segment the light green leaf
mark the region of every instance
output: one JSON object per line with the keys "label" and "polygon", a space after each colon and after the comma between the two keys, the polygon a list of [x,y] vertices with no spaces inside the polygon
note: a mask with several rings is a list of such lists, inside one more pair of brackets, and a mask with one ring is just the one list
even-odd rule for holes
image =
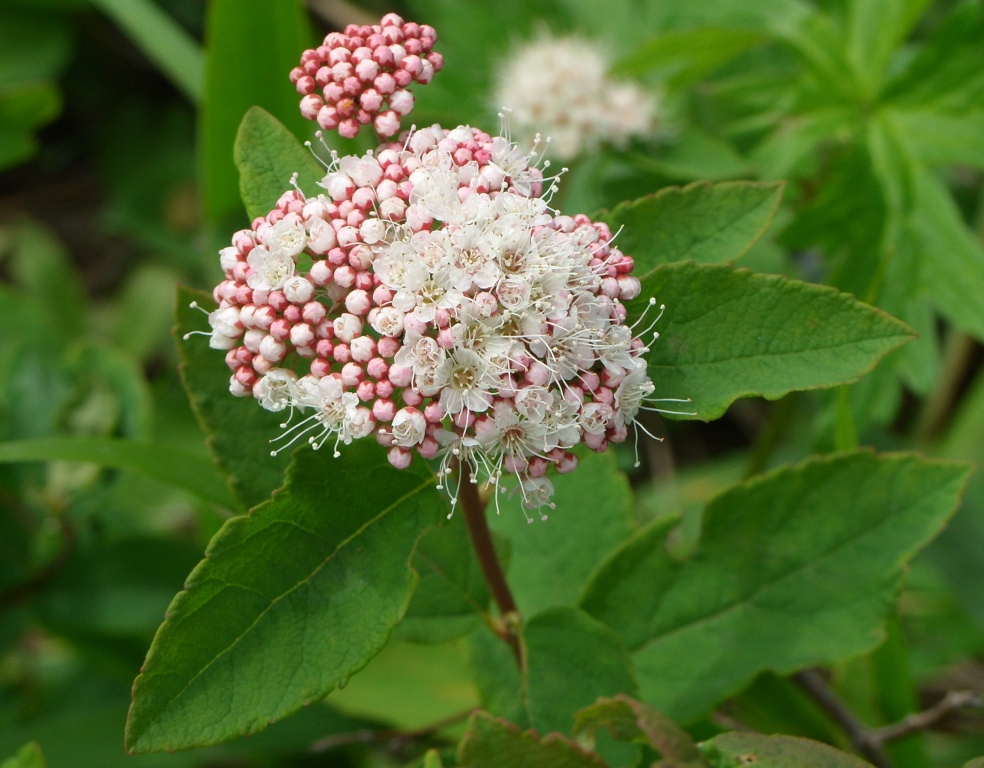
{"label": "light green leaf", "polygon": [[783,183],[728,182],[712,185],[703,181],[682,188],[670,187],[650,196],[622,204],[600,216],[615,232],[621,230],[616,241],[620,249],[635,260],[635,273],[641,277],[659,265],[684,260],[713,263],[735,260],[745,253],[765,231],[777,211],[783,188]]}
{"label": "light green leaf", "polygon": [[175,446],[111,438],[39,438],[0,443],[0,463],[50,461],[86,462],[134,472],[186,490],[223,507],[234,508],[235,502],[213,464],[197,455]]}
{"label": "light green leaf", "polygon": [[281,122],[260,107],[253,107],[245,115],[239,127],[234,148],[234,159],[239,172],[241,196],[250,217],[264,216],[272,210],[283,193],[289,190],[292,175],[298,173],[298,185],[310,194],[317,191],[315,185],[324,175],[324,170],[311,154]]}
{"label": "light green leaf", "polygon": [[984,768],[984,757],[978,757],[966,763],[962,768]]}
{"label": "light green leaf", "polygon": [[535,615],[524,624],[521,635],[525,664],[525,697],[530,726],[541,733],[560,732],[568,734],[572,732],[575,711],[592,704],[599,698],[619,694],[636,695],[637,685],[633,677],[631,660],[619,637],[609,628],[577,609],[564,607],[551,609]]}
{"label": "light green leaf", "polygon": [[46,768],[46,763],[40,749],[37,743],[31,742],[23,747],[16,755],[0,763],[0,768]]}
{"label": "light green leaf", "polygon": [[638,167],[675,180],[690,181],[697,179],[714,181],[747,177],[753,173],[752,164],[741,155],[732,144],[695,126],[689,126],[686,130],[660,151],[649,154],[638,152],[631,153],[631,159]]}
{"label": "light green leaf", "polygon": [[708,420],[719,417],[737,397],[759,395],[773,400],[791,391],[829,387],[853,382],[873,367],[881,357],[911,339],[914,334],[907,326],[882,312],[832,288],[715,265],[680,263],[661,266],[643,281],[642,294],[628,305],[630,323],[640,316],[651,296],[667,308],[658,326],[660,336],[647,355],[650,376],[656,386],[656,397],[693,399],[691,403],[665,405],[671,411],[693,411],[699,419]]}
{"label": "light green leaf", "polygon": [[232,492],[242,507],[248,509],[268,499],[274,490],[283,484],[283,474],[290,458],[286,451],[271,457],[270,441],[282,433],[283,414],[265,411],[251,398],[236,398],[228,391],[229,372],[221,350],[210,349],[207,336],[194,335],[185,340],[186,333],[209,328],[205,316],[190,306],[194,300],[203,308],[212,309],[215,305],[211,297],[204,293],[179,287],[176,296],[177,325],[175,331],[181,362],[181,376],[196,415],[209,438],[207,442],[222,472],[227,475]]}
{"label": "light green leaf", "polygon": [[553,606],[573,604],[590,573],[605,555],[635,530],[632,496],[627,479],[618,471],[615,453],[596,454],[585,451],[576,470],[568,474],[553,477],[556,507],[547,520],[528,523],[518,494],[508,499],[500,497],[500,512],[496,514],[493,502],[488,512],[490,525],[496,533],[509,537],[511,545],[509,571],[509,582],[520,610],[529,615]]}
{"label": "light green leaf", "polygon": [[687,562],[676,561],[665,549],[665,540],[672,523],[656,523],[629,540],[600,567],[582,595],[581,607],[617,631],[633,654],[643,699],[677,720],[691,721],[767,668],[785,674],[809,665],[836,661],[872,648],[882,637],[881,625],[896,597],[905,563],[940,530],[953,512],[969,472],[967,465],[927,460],[905,454],[878,455],[863,451],[830,456],[783,468],[729,490],[712,501],[705,510],[702,540]]}
{"label": "light green leaf", "polygon": [[914,172],[914,209],[911,215],[910,226],[924,253],[924,279],[939,311],[957,326],[980,339],[984,339],[984,249],[963,221],[954,201],[941,181],[929,170]]}
{"label": "light green leaf", "polygon": [[930,0],[851,0],[848,5],[847,32],[847,53],[855,67],[867,84],[869,93],[876,93],[891,62],[898,49],[924,12]]}
{"label": "light green leaf", "polygon": [[469,729],[458,746],[457,758],[460,768],[547,768],[607,768],[607,764],[595,753],[585,750],[573,741],[557,733],[541,738],[534,730],[523,732],[507,721],[496,719],[482,712],[477,712],[472,717]]}
{"label": "light green leaf", "polygon": [[194,104],[201,100],[204,86],[204,57],[200,46],[187,32],[155,3],[150,0],[91,0],[94,4],[116,22],[151,61],[155,63]]}
{"label": "light green leaf", "polygon": [[613,75],[640,76],[655,70],[662,70],[671,87],[682,87],[708,76],[727,62],[768,39],[763,33],[748,29],[727,27],[700,26],[685,30],[675,30],[659,35],[617,62],[613,68]]}
{"label": "light green leaf", "polygon": [[751,733],[728,732],[714,737],[701,745],[701,749],[713,768],[742,768],[751,764],[759,768],[871,768],[870,764],[859,758],[821,743],[798,737],[779,735],[769,736]]}
{"label": "light green leaf", "polygon": [[241,118],[252,106],[261,106],[299,135],[311,130],[299,112],[299,96],[288,78],[290,70],[299,63],[301,52],[311,43],[303,3],[298,0],[214,0],[209,3],[206,30],[206,52],[205,96],[200,115],[201,168],[204,205],[209,218],[216,220],[241,212],[238,177],[233,158],[233,148]]}
{"label": "light green leaf", "polygon": [[894,123],[913,155],[929,166],[956,165],[968,165],[984,170],[984,147],[979,139],[984,133],[984,108],[963,113],[947,113],[936,111],[918,111],[886,110],[888,119]]}
{"label": "light green leaf", "polygon": [[417,578],[408,563],[419,537],[442,516],[445,506],[427,469],[400,471],[389,466],[381,447],[363,440],[346,447],[340,458],[310,450],[298,452],[285,485],[275,498],[247,515],[229,520],[210,543],[205,558],[187,579],[186,589],[175,598],[149,652],[143,670],[134,685],[134,700],[127,723],[126,745],[133,752],[148,752],[214,744],[237,735],[254,733],[341,686],[382,649],[407,606]]}

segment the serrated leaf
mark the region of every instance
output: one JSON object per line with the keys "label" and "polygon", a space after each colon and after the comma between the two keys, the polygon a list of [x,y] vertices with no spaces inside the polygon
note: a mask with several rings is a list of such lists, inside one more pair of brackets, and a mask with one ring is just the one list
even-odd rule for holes
{"label": "serrated leaf", "polygon": [[692,402],[665,406],[672,411],[693,411],[700,420],[716,419],[738,397],[759,395],[774,400],[791,391],[829,387],[854,382],[873,367],[881,357],[913,338],[913,332],[907,326],[883,312],[831,288],[724,266],[679,263],[660,266],[643,283],[641,295],[627,305],[630,323],[644,311],[651,296],[667,308],[658,325],[660,336],[646,356],[657,397],[691,398]]}
{"label": "serrated leaf", "polygon": [[31,742],[23,747],[16,755],[0,763],[0,768],[46,768],[46,763],[40,749],[37,743]]}
{"label": "serrated leaf", "polygon": [[283,475],[290,458],[286,451],[271,457],[270,440],[283,432],[279,426],[284,420],[283,414],[265,411],[251,398],[236,398],[229,392],[228,383],[230,373],[221,350],[210,349],[207,336],[197,335],[184,338],[187,333],[209,327],[203,314],[189,306],[194,302],[210,311],[215,305],[211,297],[202,292],[179,287],[176,296],[176,319],[175,338],[179,349],[181,377],[195,413],[208,437],[207,442],[235,497],[246,510],[268,499],[274,490],[283,484]]}
{"label": "serrated leaf", "polygon": [[272,210],[283,193],[289,190],[292,174],[298,174],[298,186],[310,194],[316,191],[316,183],[324,177],[324,170],[314,157],[280,121],[260,107],[253,107],[247,112],[239,126],[234,147],[234,158],[239,174],[240,192],[250,218],[264,216]]}
{"label": "serrated leaf", "polygon": [[537,519],[528,524],[518,493],[511,498],[500,498],[500,510],[496,515],[494,503],[490,504],[488,515],[491,528],[497,533],[510,538],[509,582],[520,610],[529,615],[552,606],[573,605],[587,577],[603,557],[635,530],[632,494],[626,477],[618,471],[617,460],[613,452],[596,454],[585,451],[575,472],[553,477],[555,508],[546,521]]}
{"label": "serrated leaf", "polygon": [[714,737],[701,745],[701,749],[713,768],[743,768],[752,764],[757,768],[870,768],[870,764],[859,758],[821,743],[798,737],[779,735],[769,736],[751,733],[728,732]]}
{"label": "serrated leaf", "polygon": [[712,500],[705,511],[702,539],[688,561],[678,562],[664,548],[669,523],[656,523],[629,540],[597,570],[580,601],[583,609],[616,630],[632,652],[643,699],[675,719],[690,721],[767,669],[785,674],[809,665],[836,661],[872,648],[881,640],[881,626],[896,597],[905,563],[940,530],[953,512],[969,472],[967,465],[925,460],[910,454],[882,455],[861,451],[805,461],[737,486]]}
{"label": "serrated leaf", "polygon": [[707,768],[707,763],[691,737],[671,720],[650,706],[624,695],[602,700],[578,712],[574,732],[579,741],[586,738],[593,741],[599,729],[606,728],[618,740],[647,744],[660,752],[665,760],[658,764],[662,768]]}
{"label": "serrated leaf", "polygon": [[496,719],[483,712],[477,712],[471,718],[469,729],[458,746],[457,758],[460,768],[547,768],[606,768],[606,763],[595,753],[585,750],[574,742],[560,734],[551,734],[541,738],[534,730],[523,732],[507,721]]}
{"label": "serrated leaf", "polygon": [[716,263],[735,260],[744,254],[767,229],[778,208],[784,186],[783,182],[724,182],[712,185],[706,182],[698,182],[682,188],[671,187],[634,201],[624,203],[598,217],[609,225],[613,232],[619,231],[616,242],[621,251],[635,260],[634,273],[642,277],[659,265],[677,261],[691,260],[703,263]]}
{"label": "serrated leaf", "polygon": [[631,660],[619,637],[612,630],[578,609],[564,607],[550,609],[532,617],[523,626],[521,636],[524,653],[525,697],[530,726],[542,733],[557,732],[571,734],[574,722],[574,713],[603,697],[621,694],[636,695],[637,686],[633,677]]}
{"label": "serrated leaf", "polygon": [[427,469],[400,471],[390,467],[380,446],[363,441],[347,446],[339,459],[310,450],[301,451],[293,462],[284,490],[252,513],[228,521],[210,543],[206,557],[190,575],[185,590],[175,598],[147,656],[143,671],[134,684],[134,700],[128,721],[126,743],[130,751],[143,752],[203,746],[257,731],[337,688],[381,650],[405,610],[417,577],[408,564],[417,541],[446,508]]}

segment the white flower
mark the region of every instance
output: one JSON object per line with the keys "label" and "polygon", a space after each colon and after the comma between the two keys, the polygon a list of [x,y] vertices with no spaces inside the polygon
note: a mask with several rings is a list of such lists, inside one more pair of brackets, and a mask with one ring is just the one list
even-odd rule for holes
{"label": "white flower", "polygon": [[488,363],[472,350],[458,349],[453,352],[437,371],[437,385],[441,388],[440,403],[445,412],[454,415],[464,409],[474,412],[481,412],[487,410],[491,403],[490,388],[496,383],[490,372]]}
{"label": "white flower", "polygon": [[280,411],[287,407],[293,398],[297,376],[292,370],[280,368],[273,368],[255,382],[253,389],[253,395],[264,409],[275,412]]}
{"label": "white flower", "polygon": [[644,361],[637,361],[638,366],[627,374],[615,392],[616,422],[617,427],[633,423],[643,401],[654,393],[655,387],[652,381],[648,378]]}
{"label": "white flower", "polygon": [[271,251],[262,247],[256,247],[250,253],[247,259],[248,266],[253,270],[247,279],[248,286],[253,289],[270,291],[282,288],[289,278],[293,277],[295,270],[294,260],[286,253],[279,250]]}
{"label": "white flower", "polygon": [[276,224],[266,233],[265,240],[267,248],[272,251],[280,251],[292,258],[296,257],[304,248],[307,243],[307,234],[303,224],[298,217],[294,216],[284,219]]}
{"label": "white flower", "polygon": [[402,408],[396,414],[391,423],[393,440],[394,444],[403,447],[411,447],[420,443],[426,435],[426,421],[423,414],[419,410],[411,408]]}

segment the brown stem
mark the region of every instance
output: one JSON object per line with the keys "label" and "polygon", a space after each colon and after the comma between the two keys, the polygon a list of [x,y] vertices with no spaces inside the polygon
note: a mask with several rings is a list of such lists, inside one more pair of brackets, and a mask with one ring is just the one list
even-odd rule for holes
{"label": "brown stem", "polygon": [[508,623],[518,617],[519,612],[510,590],[493,544],[485,513],[485,505],[481,500],[476,483],[471,482],[468,471],[459,467],[457,471],[458,489],[458,501],[462,508],[470,538],[485,580],[505,622],[496,632],[509,643],[518,661],[521,657],[518,639]]}
{"label": "brown stem", "polygon": [[968,705],[980,706],[980,694],[967,690],[949,691],[941,701],[925,710],[908,715],[898,722],[872,730],[869,734],[869,740],[882,744],[902,738],[918,731],[928,729],[955,710]]}
{"label": "brown stem", "polygon": [[866,757],[876,768],[893,768],[880,743],[872,740],[869,731],[830,687],[817,670],[804,670],[794,675],[795,680],[824,710],[843,730],[856,750]]}

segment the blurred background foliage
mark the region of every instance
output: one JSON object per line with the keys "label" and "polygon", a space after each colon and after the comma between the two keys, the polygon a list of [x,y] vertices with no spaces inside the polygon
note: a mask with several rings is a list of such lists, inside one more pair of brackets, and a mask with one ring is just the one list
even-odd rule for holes
{"label": "blurred background foliage", "polygon": [[[246,220],[231,153],[236,127],[247,108],[258,103],[307,139],[287,73],[305,47],[348,22],[371,21],[390,9],[437,27],[448,68],[417,96],[416,123],[499,125],[490,96],[494,70],[518,43],[548,30],[590,37],[609,52],[614,74],[641,82],[661,98],[656,134],[572,162],[555,203],[568,212],[593,212],[668,186],[704,179],[786,179],[784,204],[767,236],[740,260],[743,266],[838,286],[904,320],[921,334],[858,384],[830,393],[798,393],[776,402],[740,400],[716,423],[658,422],[649,426],[668,440],[647,447],[647,462],[631,474],[639,520],[683,513],[682,539],[699,536],[699,510],[712,494],[741,478],[811,453],[862,444],[978,460],[984,455],[984,196],[984,6],[977,0],[623,0],[613,5],[586,0],[472,2],[468,0],[407,0],[403,3],[271,0],[0,0],[0,759],[35,738],[52,767],[391,765],[420,753],[401,740],[308,753],[316,740],[371,727],[417,728],[475,704],[463,649],[395,644],[348,689],[249,740],[183,754],[125,757],[121,744],[130,686],[168,603],[233,505],[213,465],[181,387],[171,332],[175,284],[206,288],[218,281],[217,251]],[[956,519],[911,570],[888,641],[873,653],[830,671],[839,691],[871,724],[890,722],[954,689],[984,687],[984,482],[978,472]],[[844,737],[790,681],[766,673],[718,714],[762,731],[801,734],[844,746]],[[949,717],[932,731],[893,746],[897,766],[956,766],[984,751],[984,715]],[[429,685],[431,706],[406,708]],[[344,151],[369,146],[364,140],[335,144]]]}

